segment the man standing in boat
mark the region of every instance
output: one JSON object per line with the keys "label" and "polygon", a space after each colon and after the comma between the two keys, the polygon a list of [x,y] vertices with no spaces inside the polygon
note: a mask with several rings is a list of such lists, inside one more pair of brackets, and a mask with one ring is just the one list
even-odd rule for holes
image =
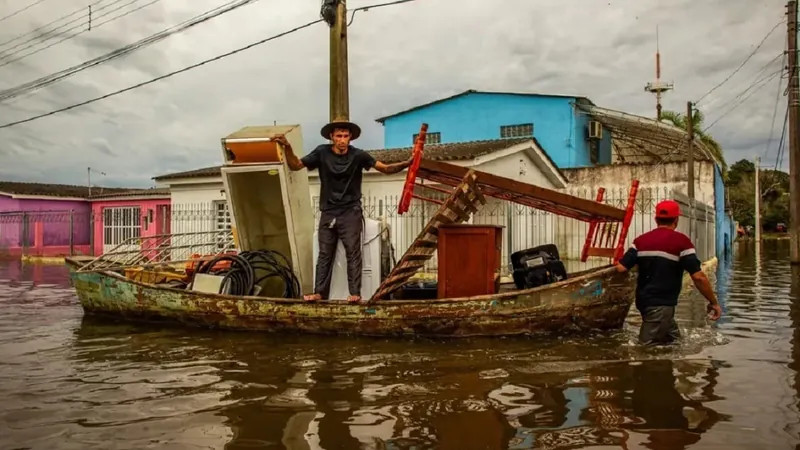
{"label": "man standing in boat", "polygon": [[715,322],[721,315],[721,309],[708,279],[701,269],[701,263],[696,254],[695,248],[689,237],[676,230],[680,214],[680,205],[670,199],[657,204],[655,218],[658,227],[637,237],[616,266],[618,272],[625,272],[638,265],[636,296],[636,306],[643,317],[639,335],[639,343],[643,345],[664,345],[673,343],[681,336],[674,318],[675,310],[683,281],[683,271],[688,272],[696,288],[708,301],[709,318]]}
{"label": "man standing in boat", "polygon": [[362,172],[373,168],[384,174],[395,174],[410,166],[411,159],[399,163],[387,164],[377,161],[367,152],[349,144],[361,135],[360,126],[346,120],[336,120],[321,128],[321,135],[333,142],[320,145],[300,159],[296,156],[289,142],[281,135],[272,138],[284,147],[288,167],[294,171],[304,169],[319,170],[320,186],[320,197],[319,206],[321,214],[318,230],[319,253],[316,265],[316,275],[314,293],[303,298],[310,302],[328,299],[334,258],[339,239],[341,240],[346,253],[349,296],[347,302],[358,303],[361,299],[363,213],[361,203]]}

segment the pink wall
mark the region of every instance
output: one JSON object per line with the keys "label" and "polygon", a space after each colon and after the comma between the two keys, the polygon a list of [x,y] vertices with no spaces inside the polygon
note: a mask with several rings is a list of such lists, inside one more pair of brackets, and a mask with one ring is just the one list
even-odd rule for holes
{"label": "pink wall", "polygon": [[70,254],[70,244],[72,244],[72,251],[81,254],[89,253],[90,235],[91,231],[90,206],[87,200],[63,200],[55,198],[34,198],[16,199],[0,194],[0,253],[17,256],[23,253],[36,256],[57,256]]}
{"label": "pink wall", "polygon": [[[141,238],[169,233],[169,221],[168,212],[166,217],[162,214],[163,208],[158,207],[165,206],[169,212],[170,198],[152,198],[133,200],[116,200],[92,201],[92,210],[95,218],[94,225],[94,255],[99,255],[103,254],[104,246],[104,217],[103,212],[105,208],[122,207],[140,207]],[[152,245],[153,240],[144,240],[143,245],[148,246]]]}

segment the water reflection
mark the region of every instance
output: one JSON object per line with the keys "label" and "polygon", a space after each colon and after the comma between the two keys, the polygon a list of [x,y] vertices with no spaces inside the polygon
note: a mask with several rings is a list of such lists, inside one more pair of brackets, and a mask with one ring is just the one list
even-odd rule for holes
{"label": "water reflection", "polygon": [[0,448],[103,449],[107,448],[360,449],[700,448],[784,448],[797,444],[798,390],[800,308],[792,300],[800,295],[799,269],[788,270],[785,248],[765,242],[756,261],[754,248],[739,247],[732,266],[721,264],[716,273],[719,297],[727,316],[713,327],[706,324],[704,301],[688,289],[677,312],[686,343],[674,349],[649,351],[635,346],[636,322],[623,331],[580,338],[533,340],[524,339],[451,341],[358,339],[276,336],[113,323],[83,317],[64,277],[49,279],[21,266],[0,271]]}
{"label": "water reflection", "polygon": [[[226,449],[263,448],[313,449],[400,448],[481,449],[574,448],[597,445],[627,448],[638,445],[655,449],[684,447],[699,441],[703,433],[726,416],[714,410],[716,379],[723,364],[710,360],[589,361],[585,363],[531,361],[530,354],[511,352],[492,355],[479,343],[402,343],[352,339],[347,347],[333,345],[331,340],[312,338],[282,338],[233,334],[202,333],[188,337],[175,330],[157,330],[99,323],[94,319],[83,319],[74,336],[72,362],[77,368],[75,375],[86,388],[73,400],[97,399],[81,415],[82,426],[112,429],[123,426],[132,444],[139,424],[148,422],[148,441],[188,445],[201,435],[207,443],[212,439]],[[183,425],[186,417],[193,417],[194,426]],[[100,443],[92,438],[83,444]],[[449,355],[441,352],[451,346]]]}

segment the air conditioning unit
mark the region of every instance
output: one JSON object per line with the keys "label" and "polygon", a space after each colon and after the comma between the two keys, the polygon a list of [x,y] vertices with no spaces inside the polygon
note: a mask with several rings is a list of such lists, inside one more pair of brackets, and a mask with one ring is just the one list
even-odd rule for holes
{"label": "air conditioning unit", "polygon": [[589,121],[589,138],[598,140],[602,139],[602,134],[603,132],[601,123],[597,121]]}
{"label": "air conditioning unit", "polygon": [[[381,283],[382,267],[382,247],[388,245],[381,232],[383,224],[379,221],[364,217],[364,223],[362,257],[362,280],[361,295],[363,300],[369,299],[377,290]],[[329,299],[341,300],[347,298],[349,294],[347,275],[347,262],[343,244],[339,241],[334,259]],[[316,262],[319,252],[317,231],[313,239],[313,258]],[[313,271],[316,277],[316,263]]]}

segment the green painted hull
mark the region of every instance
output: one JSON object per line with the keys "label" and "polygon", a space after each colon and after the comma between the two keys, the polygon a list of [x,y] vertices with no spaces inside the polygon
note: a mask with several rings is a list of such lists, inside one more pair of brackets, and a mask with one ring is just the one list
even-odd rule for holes
{"label": "green painted hull", "polygon": [[385,300],[371,304],[351,305],[342,300],[310,304],[298,300],[255,297],[239,297],[201,293],[146,284],[130,280],[116,273],[75,272],[80,262],[67,259],[76,293],[86,314],[111,316],[119,319],[154,322],[169,322],[193,326],[250,331],[375,336],[409,336],[454,337],[532,335],[621,329],[634,298],[634,278],[629,274],[620,274],[611,266],[591,270],[564,281],[535,289],[514,291],[488,296],[433,300]]}

